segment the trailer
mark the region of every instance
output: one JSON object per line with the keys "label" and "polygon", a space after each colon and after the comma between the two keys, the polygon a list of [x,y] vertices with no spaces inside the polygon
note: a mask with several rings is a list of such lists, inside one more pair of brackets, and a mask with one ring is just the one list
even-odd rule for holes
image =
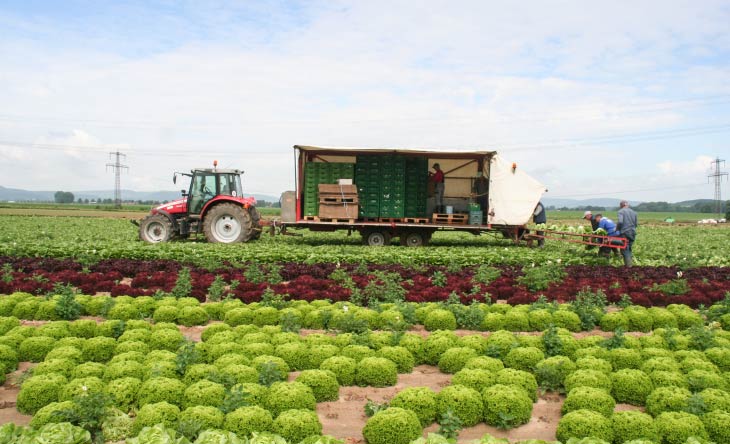
{"label": "trailer", "polygon": [[[364,245],[385,246],[398,239],[401,245],[414,247],[426,245],[436,231],[459,231],[478,235],[491,232],[500,234],[517,242],[524,240],[529,231],[526,227],[545,189],[544,185],[527,174],[515,163],[506,161],[494,151],[461,151],[394,149],[337,148],[295,145],[295,190],[283,193],[281,201],[282,208],[281,231],[285,233],[290,229],[307,229],[311,231],[329,231],[344,230],[361,233]],[[437,162],[445,174],[443,204],[447,211],[437,212],[428,172]],[[488,180],[488,206],[478,210],[472,190],[478,171]]]}

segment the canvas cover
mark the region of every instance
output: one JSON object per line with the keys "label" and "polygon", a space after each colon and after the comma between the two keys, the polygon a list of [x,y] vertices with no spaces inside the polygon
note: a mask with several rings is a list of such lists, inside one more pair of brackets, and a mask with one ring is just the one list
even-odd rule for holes
{"label": "canvas cover", "polygon": [[513,172],[512,163],[505,160],[500,155],[494,155],[491,160],[490,169],[490,181],[489,210],[495,214],[489,216],[488,223],[496,225],[523,225],[530,222],[534,210],[546,189],[544,185],[521,170],[519,164]]}

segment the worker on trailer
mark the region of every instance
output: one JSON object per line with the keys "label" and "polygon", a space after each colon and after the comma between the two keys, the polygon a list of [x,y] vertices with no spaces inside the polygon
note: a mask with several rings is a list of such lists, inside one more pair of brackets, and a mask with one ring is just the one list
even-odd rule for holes
{"label": "worker on trailer", "polygon": [[[546,224],[546,211],[544,206],[542,202],[538,202],[533,212],[533,222],[536,224]],[[541,237],[538,238],[538,248],[543,248],[545,241],[544,237],[545,233],[544,231],[537,231],[536,234]]]}
{"label": "worker on trailer", "polygon": [[483,216],[486,217],[488,213],[488,202],[489,182],[488,180],[481,171],[476,173],[476,178],[472,187],[472,196],[480,206]]}
{"label": "worker on trailer", "polygon": [[[601,215],[603,214],[598,214],[594,217],[598,223],[598,228],[605,230],[608,236],[619,236],[620,234],[617,230],[616,224],[610,219]],[[599,247],[599,256],[609,257],[612,249],[609,247]],[[615,254],[617,254],[617,250],[613,249]]]}
{"label": "worker on trailer", "polygon": [[432,166],[436,173],[429,173],[430,179],[435,185],[434,192],[435,190],[435,212],[440,214],[444,212],[443,201],[445,185],[444,184],[445,178],[444,173],[441,169],[439,163],[436,163]]}
{"label": "worker on trailer", "polygon": [[629,203],[623,199],[620,203],[620,208],[618,212],[618,219],[617,229],[620,233],[621,236],[627,238],[626,247],[622,252],[624,259],[624,265],[631,268],[633,260],[632,247],[636,237],[636,230],[638,223],[638,217],[636,212],[629,207]]}

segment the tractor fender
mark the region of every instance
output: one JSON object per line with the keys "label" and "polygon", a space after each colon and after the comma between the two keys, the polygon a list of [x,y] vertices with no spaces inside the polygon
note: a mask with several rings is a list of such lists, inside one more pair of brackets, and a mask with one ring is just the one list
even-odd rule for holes
{"label": "tractor fender", "polygon": [[206,216],[209,210],[214,206],[221,203],[231,203],[242,207],[246,209],[255,205],[255,199],[251,198],[234,198],[227,196],[223,197],[219,196],[208,201],[205,205],[201,210],[200,214],[202,220]]}
{"label": "tractor fender", "polygon": [[174,230],[174,231],[178,231],[179,229],[179,225],[176,219],[168,212],[167,211],[159,209],[155,211],[156,214],[160,214],[168,218],[171,223]]}

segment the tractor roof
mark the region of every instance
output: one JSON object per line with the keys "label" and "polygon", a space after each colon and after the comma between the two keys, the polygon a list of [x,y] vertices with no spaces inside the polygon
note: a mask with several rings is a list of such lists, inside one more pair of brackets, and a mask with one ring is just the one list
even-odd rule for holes
{"label": "tractor roof", "polygon": [[233,169],[223,169],[203,168],[196,168],[190,171],[194,173],[197,172],[213,173],[222,174],[237,174],[239,175],[244,173],[244,171],[243,170]]}

